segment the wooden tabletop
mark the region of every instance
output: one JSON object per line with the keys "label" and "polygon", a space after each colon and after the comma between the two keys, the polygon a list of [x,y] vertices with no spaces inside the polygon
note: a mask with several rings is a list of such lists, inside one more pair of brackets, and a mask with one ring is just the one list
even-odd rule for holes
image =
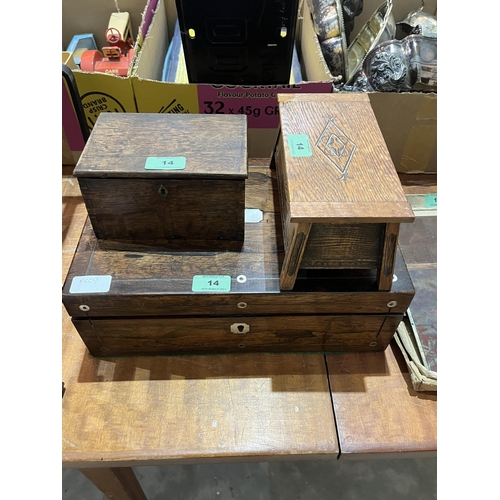
{"label": "wooden tabletop", "polygon": [[[202,356],[94,358],[89,355],[63,307],[62,373],[65,390],[62,402],[62,467],[91,468],[235,460],[258,460],[385,456],[396,454],[436,454],[436,393],[416,393],[412,390],[407,371],[396,348],[391,347],[381,353],[358,353],[333,355],[309,354],[250,354]],[[63,169],[62,188],[63,229],[62,278],[63,283],[87,216],[76,178]]]}

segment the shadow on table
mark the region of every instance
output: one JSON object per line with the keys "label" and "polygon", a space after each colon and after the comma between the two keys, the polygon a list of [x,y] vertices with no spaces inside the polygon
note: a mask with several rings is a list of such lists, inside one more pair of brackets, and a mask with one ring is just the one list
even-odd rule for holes
{"label": "shadow on table", "polygon": [[[325,392],[329,391],[325,358],[323,354],[254,353],[214,355],[161,356],[139,357],[95,358],[89,355],[85,349],[77,382],[84,383],[131,381],[147,381],[229,379],[242,378],[271,379],[273,391],[309,392],[320,391]],[[383,355],[377,369],[383,374]]]}
{"label": "shadow on table", "polygon": [[73,219],[75,217],[76,211],[78,207],[82,202],[82,197],[64,196],[62,198],[63,213],[62,216],[62,243],[64,244]]}
{"label": "shadow on table", "polygon": [[334,355],[326,355],[326,359],[332,396],[350,393],[369,393],[380,399],[402,397],[401,401],[407,402],[407,396],[424,400],[437,401],[437,393],[414,391],[407,365],[399,348],[393,340],[386,351],[374,353],[354,353]]}
{"label": "shadow on table", "polygon": [[78,383],[134,382],[163,381],[198,381],[202,380],[257,379],[268,380],[274,392],[321,392],[344,393],[364,393],[372,391],[381,392],[395,390],[420,399],[437,400],[437,393],[416,392],[413,388],[407,366],[397,345],[393,343],[385,352],[343,353],[334,354],[258,353],[213,355],[161,356],[105,358],[96,358],[89,355],[87,350],[84,351],[78,378]]}
{"label": "shadow on table", "polygon": [[157,380],[197,380],[222,378],[226,379],[237,378],[271,378],[275,382],[289,378],[293,383],[292,390],[317,390],[318,384],[310,384],[312,378],[322,377],[326,380],[326,370],[323,355],[319,354],[289,354],[257,353],[213,355],[157,356],[102,358],[91,357],[85,350],[78,379],[79,382],[93,382]]}

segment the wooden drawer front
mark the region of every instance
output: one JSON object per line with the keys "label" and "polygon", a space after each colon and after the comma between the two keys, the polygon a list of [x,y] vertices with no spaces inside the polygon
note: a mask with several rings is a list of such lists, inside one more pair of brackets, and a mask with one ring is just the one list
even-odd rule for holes
{"label": "wooden drawer front", "polygon": [[98,356],[188,354],[244,352],[312,352],[375,351],[385,350],[403,316],[403,314],[391,315],[288,316],[260,317],[241,316],[227,317],[172,317],[117,319],[73,319],[74,324],[92,355]]}
{"label": "wooden drawer front", "polygon": [[80,187],[96,236],[103,239],[121,239],[132,240],[136,242],[158,240],[243,240],[244,230],[244,222],[245,180],[152,179],[103,179],[79,178]]}
{"label": "wooden drawer front", "polygon": [[383,238],[385,233],[385,224],[338,224],[334,225],[312,224],[307,243],[300,266],[303,269],[326,268],[333,269],[337,268],[364,269],[378,269],[381,259]]}

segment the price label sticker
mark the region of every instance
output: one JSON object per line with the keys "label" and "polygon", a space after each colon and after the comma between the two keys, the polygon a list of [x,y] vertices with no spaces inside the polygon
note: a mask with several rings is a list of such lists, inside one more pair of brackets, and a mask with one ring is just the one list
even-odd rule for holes
{"label": "price label sticker", "polygon": [[288,135],[287,137],[289,150],[292,157],[308,157],[312,156],[312,152],[308,136],[305,134],[299,134],[295,135]]}
{"label": "price label sticker", "polygon": [[229,292],[231,288],[231,276],[215,275],[194,275],[192,283],[192,292],[211,292],[215,293],[220,292]]}
{"label": "price label sticker", "polygon": [[425,208],[437,208],[437,194],[426,194],[425,197]]}
{"label": "price label sticker", "polygon": [[185,169],[186,165],[186,157],[148,157],[145,165],[145,169],[152,170],[181,170]]}
{"label": "price label sticker", "polygon": [[99,293],[108,292],[110,288],[112,277],[108,275],[96,275],[92,276],[77,276],[73,278],[70,288],[69,293]]}

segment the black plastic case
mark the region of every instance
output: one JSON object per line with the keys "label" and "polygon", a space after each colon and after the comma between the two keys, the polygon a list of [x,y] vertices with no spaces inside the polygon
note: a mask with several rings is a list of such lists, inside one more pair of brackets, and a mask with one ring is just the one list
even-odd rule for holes
{"label": "black plastic case", "polygon": [[289,84],[299,0],[176,0],[177,9],[188,75],[190,83],[208,83],[242,85]]}

